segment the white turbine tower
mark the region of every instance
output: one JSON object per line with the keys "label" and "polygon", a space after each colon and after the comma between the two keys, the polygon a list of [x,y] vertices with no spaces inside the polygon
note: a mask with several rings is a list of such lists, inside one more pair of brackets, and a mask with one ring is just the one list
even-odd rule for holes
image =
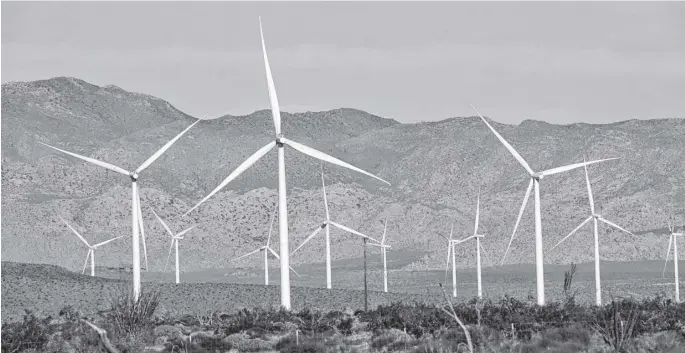
{"label": "white turbine tower", "polygon": [[483,238],[484,234],[478,234],[479,226],[479,221],[480,213],[479,209],[480,201],[480,187],[477,199],[476,216],[473,235],[472,235],[460,240],[453,240],[452,243],[453,245],[457,245],[465,242],[472,239],[476,239],[477,280],[477,288],[478,298],[482,298],[482,290],[481,252],[482,250],[486,257],[487,258],[490,263],[490,259],[485,250],[482,246],[481,242],[481,238]]}
{"label": "white turbine tower", "polygon": [[632,235],[634,234],[619,226],[612,222],[607,220],[597,213],[595,211],[594,200],[587,168],[587,166],[584,166],[586,184],[587,186],[588,196],[590,207],[591,215],[586,219],[566,236],[550,249],[547,252],[551,251],[575,233],[592,219],[594,222],[594,254],[595,276],[596,298],[596,306],[602,306],[602,300],[600,274],[599,240],[598,231],[598,220],[612,227]]}
{"label": "white turbine tower", "polygon": [[150,157],[134,171],[128,171],[120,167],[101,161],[91,158],[83,156],[54,147],[41,142],[38,142],[48,147],[66,154],[107,169],[130,177],[132,190],[132,249],[133,283],[133,293],[135,301],[139,298],[141,290],[140,265],[140,251],[139,247],[140,243],[139,234],[139,230],[142,234],[146,265],[146,269],[148,268],[147,263],[146,247],[142,219],[142,212],[140,208],[140,201],[138,192],[137,181],[140,173],[152,164],[156,160],[180,138],[185,133],[202,119],[198,119],[192,124],[167,143]]}
{"label": "white turbine tower", "polygon": [[[269,270],[268,258],[268,254],[271,253],[276,259],[280,259],[279,255],[270,247],[270,240],[273,228],[273,224],[275,217],[277,204],[275,204],[274,210],[272,213],[268,237],[266,245],[259,248],[236,258],[230,261],[236,261],[259,252],[260,251],[264,251],[264,265],[265,285],[269,285],[269,275],[268,268]],[[294,272],[300,279],[302,277],[290,266],[290,270]]]}
{"label": "white turbine tower", "polygon": [[671,246],[673,249],[674,271],[675,297],[676,303],[680,303],[679,274],[678,263],[678,257],[677,238],[678,236],[682,237],[685,233],[685,226],[683,226],[683,230],[677,234],[675,225],[669,224],[669,243],[666,256],[666,261],[662,272],[662,276],[665,276],[666,267],[671,250]]}
{"label": "white turbine tower", "polygon": [[88,261],[89,257],[91,261],[91,276],[95,276],[95,266],[94,253],[97,248],[103,245],[123,237],[123,236],[116,237],[102,242],[94,245],[90,245],[76,230],[63,219],[60,216],[60,218],[79,238],[89,249],[87,254],[82,272],[83,275],[87,266]]}
{"label": "white turbine tower", "polygon": [[384,292],[388,293],[387,280],[387,271],[386,250],[392,247],[385,243],[387,230],[387,216],[384,223],[384,229],[382,238],[380,243],[368,243],[368,245],[375,246],[381,248],[382,253],[383,269],[384,288]]}
{"label": "white turbine tower", "polygon": [[260,33],[271,108],[275,131],[275,140],[262,147],[234,170],[222,183],[190,210],[186,214],[195,209],[250,167],[274,147],[278,147],[278,153],[279,225],[280,245],[281,281],[280,285],[281,295],[281,305],[288,311],[291,307],[290,294],[288,232],[285,169],[284,146],[287,145],[300,152],[321,160],[341,166],[373,177],[390,185],[388,182],[376,176],[317,150],[283,137],[281,130],[281,123],[280,110],[273,80],[267,56],[260,17]]}
{"label": "white turbine tower", "polygon": [[151,210],[157,219],[163,227],[171,237],[171,241],[166,262],[165,263],[164,272],[166,272],[173,245],[175,245],[175,282],[176,284],[180,283],[180,272],[179,249],[179,240],[184,239],[184,235],[197,226],[194,225],[182,231],[175,235],[168,226],[154,210]]}
{"label": "white turbine tower", "polygon": [[454,224],[452,224],[449,238],[448,238],[441,234],[438,234],[448,241],[447,256],[446,264],[445,269],[445,283],[446,281],[449,266],[450,256],[451,254],[452,262],[452,275],[453,293],[453,297],[457,297],[456,274],[456,256],[454,252],[454,245],[453,236]]}
{"label": "white turbine tower", "polygon": [[535,243],[536,277],[537,305],[545,305],[544,280],[543,247],[542,238],[539,181],[544,177],[572,170],[583,166],[610,160],[617,158],[612,158],[568,165],[547,170],[540,172],[534,172],[523,158],[483,117],[473,105],[470,105],[474,110],[493,133],[514,157],[525,169],[529,174],[531,179],[524,197],[522,206],[518,215],[513,232],[501,263],[503,265],[512,242],[515,236],[517,228],[528,200],[531,191],[534,186],[535,194]]}
{"label": "white turbine tower", "polygon": [[327,200],[323,170],[323,166],[321,166],[321,175],[323,195],[325,210],[325,219],[322,224],[315,229],[299,246],[290,253],[291,256],[319,233],[322,229],[326,230],[325,244],[326,248],[325,254],[326,258],[326,271],[327,289],[331,289],[331,266],[330,243],[330,225],[342,230],[371,240],[377,243],[379,242],[377,240],[350,228],[330,220],[329,207],[328,209]]}

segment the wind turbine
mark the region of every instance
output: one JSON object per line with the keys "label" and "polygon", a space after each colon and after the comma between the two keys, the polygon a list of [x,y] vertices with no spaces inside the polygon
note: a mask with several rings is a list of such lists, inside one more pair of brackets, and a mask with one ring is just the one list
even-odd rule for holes
{"label": "wind turbine", "polygon": [[175,244],[175,282],[176,284],[180,283],[180,274],[179,249],[179,240],[184,239],[184,235],[194,228],[196,227],[196,224],[182,231],[175,235],[168,226],[154,210],[152,210],[154,215],[171,237],[171,241],[166,262],[165,261],[164,273],[166,271],[171,253],[172,248]]}
{"label": "wind turbine", "polygon": [[381,248],[382,253],[383,267],[384,288],[384,292],[388,293],[387,280],[387,269],[386,254],[386,250],[392,246],[385,244],[387,228],[387,216],[384,223],[384,229],[382,238],[380,243],[368,243],[368,245],[375,246]]}
{"label": "wind turbine", "polygon": [[87,266],[88,261],[89,257],[91,261],[91,276],[95,276],[95,268],[94,251],[99,247],[103,245],[123,237],[123,236],[116,237],[96,244],[94,245],[90,245],[77,231],[62,218],[60,218],[79,238],[89,249],[86,258],[82,272],[83,275]]}
{"label": "wind turbine", "polygon": [[544,177],[572,170],[583,166],[610,160],[618,158],[612,158],[568,165],[550,169],[540,172],[534,172],[528,164],[523,158],[483,117],[473,105],[470,105],[474,110],[498,139],[521,165],[526,169],[531,178],[511,237],[508,246],[502,259],[501,265],[503,265],[510,247],[513,240],[531,191],[534,186],[535,194],[535,242],[536,276],[537,305],[545,305],[544,280],[544,274],[543,251],[541,221],[539,181]]}
{"label": "wind turbine", "polygon": [[261,41],[270,101],[275,130],[275,140],[261,148],[240,165],[207,196],[185,214],[187,214],[195,209],[250,167],[272,149],[278,146],[278,152],[279,224],[280,246],[280,261],[281,281],[280,285],[281,295],[281,305],[287,310],[291,309],[289,270],[288,227],[287,214],[284,146],[287,145],[300,152],[321,160],[341,166],[373,177],[390,185],[388,182],[374,175],[312,148],[283,137],[281,126],[280,110],[276,92],[267,56],[261,21],[259,17]]}
{"label": "wind turbine", "polygon": [[607,220],[597,213],[595,211],[594,200],[587,168],[587,166],[584,166],[586,184],[587,186],[588,196],[590,207],[591,215],[586,219],[566,236],[550,249],[547,252],[551,251],[575,233],[592,219],[594,222],[594,254],[596,299],[596,305],[601,307],[602,303],[600,272],[599,243],[598,228],[598,220],[612,227],[632,235],[634,234],[619,226],[612,222]]}
{"label": "wind turbine", "polygon": [[330,225],[342,230],[359,236],[363,238],[370,239],[378,244],[377,240],[350,228],[330,220],[329,207],[328,209],[323,170],[323,165],[321,165],[321,175],[323,195],[325,210],[325,215],[326,217],[322,224],[315,229],[297,248],[290,253],[291,256],[319,233],[322,229],[326,230],[325,236],[326,254],[326,269],[327,289],[331,289],[331,266],[330,243]]}
{"label": "wind turbine", "polygon": [[481,250],[485,254],[488,259],[488,263],[490,260],[481,244],[481,240],[484,236],[484,234],[478,234],[479,226],[479,219],[480,211],[479,213],[480,197],[480,188],[479,188],[477,200],[476,211],[476,216],[473,235],[472,235],[460,240],[452,240],[453,245],[457,245],[465,242],[472,239],[476,239],[476,249],[477,271],[477,288],[478,298],[482,298],[482,285],[481,262]]}
{"label": "wind turbine", "polygon": [[141,290],[140,265],[139,232],[140,230],[143,236],[143,245],[145,254],[146,268],[147,269],[147,260],[145,240],[142,218],[142,212],[140,208],[140,201],[138,192],[137,181],[139,174],[148,167],[156,160],[180,138],[185,133],[202,119],[198,119],[188,127],[163,146],[136,169],[133,171],[128,171],[120,167],[88,157],[83,156],[54,147],[41,142],[39,143],[53,149],[96,165],[107,169],[130,177],[132,190],[132,240],[133,293],[135,301],[139,298]]}
{"label": "wind turbine", "polygon": [[662,272],[662,276],[665,276],[666,265],[667,265],[669,255],[672,247],[673,249],[674,271],[675,293],[675,297],[676,303],[680,303],[679,277],[678,264],[678,259],[677,236],[684,236],[685,226],[683,226],[683,230],[679,233],[675,232],[676,227],[669,224],[669,229],[670,233],[669,238],[669,243],[666,256],[666,261]]}
{"label": "wind turbine", "polygon": [[451,254],[452,262],[452,275],[453,293],[453,297],[457,297],[456,276],[456,257],[454,251],[453,232],[454,228],[454,224],[452,224],[449,238],[448,238],[441,234],[438,234],[448,241],[448,248],[446,264],[445,269],[445,283],[446,281],[448,271],[450,256]]}
{"label": "wind turbine", "polygon": [[[269,285],[269,276],[268,267],[269,269],[268,260],[268,254],[270,253],[279,260],[280,256],[270,247],[270,240],[273,228],[273,224],[275,217],[277,204],[276,203],[274,209],[272,213],[268,237],[266,245],[259,248],[236,258],[230,261],[236,261],[259,252],[260,251],[264,251],[264,263],[265,281],[265,285]],[[289,268],[300,278],[302,277],[291,267]]]}

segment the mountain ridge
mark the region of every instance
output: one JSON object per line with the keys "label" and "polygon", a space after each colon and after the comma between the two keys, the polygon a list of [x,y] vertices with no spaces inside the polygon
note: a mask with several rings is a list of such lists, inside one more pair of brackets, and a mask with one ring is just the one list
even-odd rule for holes
{"label": "mountain ridge", "polygon": [[[78,268],[82,265],[79,243],[58,220],[58,214],[80,230],[97,230],[112,234],[130,235],[130,191],[127,181],[114,174],[43,147],[39,141],[132,169],[194,120],[162,99],[107,86],[99,87],[77,79],[60,77],[24,83],[35,91],[12,90],[15,83],[2,84],[2,207],[3,259],[29,262],[47,258],[56,265]],[[389,215],[389,241],[395,248],[412,247],[432,251],[408,268],[440,268],[444,259],[444,247],[438,234],[448,235],[451,221],[461,236],[472,232],[477,187],[483,186],[481,226],[489,235],[484,242],[491,254],[501,256],[508,241],[529,177],[477,116],[445,119],[437,122],[405,124],[356,109],[344,108],[321,112],[282,113],[286,136],[356,165],[393,183],[390,188],[372,179],[328,164],[324,166],[327,193],[333,219],[373,236],[382,231],[381,221]],[[259,110],[247,116],[228,115],[200,122],[141,176],[141,198],[153,267],[166,258],[166,235],[151,214],[151,207],[175,229],[198,223],[197,233],[181,246],[183,267],[190,269],[225,267],[243,264],[262,266],[256,258],[233,264],[229,259],[259,246],[264,239],[276,194],[276,155],[270,153],[187,218],[176,219],[206,195],[243,160],[274,138],[270,110]],[[682,215],[685,210],[685,167],[677,163],[685,149],[683,119],[630,120],[605,124],[578,123],[561,125],[526,119],[516,126],[487,119],[537,171],[581,161],[584,154],[591,158],[622,157],[618,160],[589,166],[596,202],[608,219],[637,232],[664,227],[668,210]],[[290,243],[292,249],[324,219],[318,161],[288,148],[286,160],[289,199]],[[544,243],[546,250],[590,214],[582,169],[547,178],[541,183]],[[662,258],[663,239],[652,234],[636,237],[620,235],[601,228],[600,253],[608,260],[636,260]],[[507,262],[532,262],[532,201],[529,202]],[[569,251],[549,255],[546,260],[554,263],[589,260],[588,229],[568,240]],[[333,231],[334,259],[359,257],[359,240]],[[100,255],[98,265],[119,265],[119,261],[130,262],[130,237],[113,246],[111,253]],[[294,256],[293,263],[320,262],[323,240],[316,238]],[[460,266],[474,266],[470,253],[462,247],[458,251]],[[69,253],[69,258],[59,258],[57,253]],[[116,91],[116,97],[102,91]]]}

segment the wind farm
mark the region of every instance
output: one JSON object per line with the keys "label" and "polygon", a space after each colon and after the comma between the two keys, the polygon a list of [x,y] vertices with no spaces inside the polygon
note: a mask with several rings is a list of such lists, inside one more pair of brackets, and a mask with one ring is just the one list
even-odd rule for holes
{"label": "wind farm", "polygon": [[[557,124],[529,119],[515,125],[500,122],[498,115],[484,115],[469,101],[460,101],[458,110],[476,113],[432,122],[406,123],[352,108],[287,113],[278,99],[291,99],[294,64],[284,54],[278,28],[257,17],[251,27],[253,74],[259,71],[264,109],[248,114],[197,118],[156,97],[68,77],[3,84],[3,275],[2,322],[28,320],[26,309],[82,323],[107,352],[215,348],[219,351],[299,351],[311,343],[314,352],[326,352],[329,340],[366,352],[423,351],[442,341],[444,351],[499,352],[506,347],[543,346],[545,337],[566,326],[587,323],[588,337],[621,351],[606,329],[617,317],[630,322],[668,322],[627,336],[667,333],[675,346],[685,342],[677,334],[683,308],[680,294],[679,261],[685,219],[684,118],[636,119],[607,123]],[[147,321],[133,334],[115,314],[125,308],[151,308]],[[479,336],[480,348],[473,346],[472,338],[487,326],[500,333],[498,338]],[[116,346],[130,337],[142,337],[141,346]],[[3,339],[3,345],[22,351],[31,347]],[[181,334],[160,335],[160,322]],[[135,169],[118,167],[136,160],[145,160]],[[651,321],[632,313],[632,309],[648,313]],[[484,113],[497,103],[480,102]],[[3,336],[17,333],[3,327]],[[526,208],[532,192],[534,206]]]}

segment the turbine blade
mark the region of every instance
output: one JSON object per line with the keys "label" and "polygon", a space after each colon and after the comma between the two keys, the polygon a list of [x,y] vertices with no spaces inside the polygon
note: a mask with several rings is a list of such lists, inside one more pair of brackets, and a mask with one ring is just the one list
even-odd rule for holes
{"label": "turbine blade", "polygon": [[84,264],[83,271],[82,269],[82,274],[84,274],[87,267],[88,260],[91,254],[92,249],[89,249],[87,253],[87,254]]}
{"label": "turbine blade", "polygon": [[190,227],[177,234],[176,237],[179,238],[181,237],[197,226],[198,225],[194,225]]}
{"label": "turbine blade", "polygon": [[139,228],[143,243],[143,250],[144,254],[145,266],[146,271],[150,270],[149,269],[148,259],[146,247],[146,237],[145,235],[143,219],[141,205],[139,189],[136,183],[136,187],[137,207]]}
{"label": "turbine blade", "polygon": [[533,187],[533,179],[531,178],[530,182],[524,197],[523,202],[518,215],[511,237],[504,255],[501,261],[500,267],[501,265],[502,267],[512,243],[515,238],[516,232],[529,198],[531,191]]}
{"label": "turbine blade", "polygon": [[366,238],[373,241],[377,243],[381,243],[379,241],[373,238],[359,232],[350,228],[331,221],[330,224],[342,230],[346,231],[364,238]]}
{"label": "turbine blade", "polygon": [[276,135],[281,135],[281,120],[279,104],[271,71],[266,50],[265,42],[262,28],[261,17],[259,17],[260,33],[266,75],[269,95],[270,102]]}
{"label": "turbine blade", "polygon": [[327,203],[327,197],[326,193],[324,176],[323,169],[323,161],[321,161],[321,174],[322,186],[324,201],[325,209],[326,221],[330,221],[330,217],[329,210]]}
{"label": "turbine blade", "polygon": [[610,221],[607,220],[601,217],[599,217],[599,220],[613,227],[631,235],[635,236],[634,234],[623,228]]}
{"label": "turbine blade", "polygon": [[447,256],[446,261],[445,272],[444,283],[447,283],[448,272],[449,266],[449,262],[451,253],[453,246],[451,242],[450,241],[448,248]]}
{"label": "turbine blade", "polygon": [[106,244],[118,239],[119,239],[125,236],[120,236],[102,242],[94,245],[94,247],[99,247]]}
{"label": "turbine blade", "polygon": [[325,223],[321,225],[308,236],[297,248],[290,253],[290,255],[292,255],[320,232],[326,225],[327,227],[326,223]]}
{"label": "turbine blade", "polygon": [[539,174],[546,176],[568,171],[581,167],[601,162],[606,161],[614,160],[620,158],[610,158],[604,159],[580,163],[577,163],[560,167],[549,169],[544,171]]}
{"label": "turbine blade", "polygon": [[670,236],[669,237],[669,242],[666,254],[666,258],[664,266],[662,273],[662,277],[665,277],[665,271],[667,266],[670,253],[674,238],[672,235]]}
{"label": "turbine blade", "polygon": [[476,237],[475,235],[471,235],[473,236],[469,236],[460,240],[458,240],[457,239],[456,244],[460,244],[465,242]]}
{"label": "turbine blade", "polygon": [[479,219],[480,211],[479,213],[480,199],[480,185],[479,188],[477,199],[476,216],[474,228],[474,235],[477,234],[479,225]]}
{"label": "turbine blade", "polygon": [[547,251],[547,253],[551,252],[551,251],[567,239],[574,234],[582,227],[590,221],[594,217],[590,216],[574,229],[566,236],[562,239],[555,245]]}
{"label": "turbine blade", "polygon": [[387,215],[384,222],[384,229],[382,238],[381,243],[381,244],[385,244],[386,235],[387,229]]}
{"label": "turbine blade", "polygon": [[172,251],[173,246],[175,239],[172,238],[168,252],[168,254],[164,269],[164,271],[165,273],[168,265],[168,264]]}
{"label": "turbine blade", "polygon": [[273,256],[280,260],[280,256],[271,248],[269,247],[265,247],[266,249],[267,250],[272,253]]}
{"label": "turbine blade", "polygon": [[263,147],[251,156],[235,169],[227,178],[223,180],[221,184],[214,189],[211,193],[204,198],[197,204],[185,213],[182,217],[186,216],[187,214],[191,212],[198,207],[207,200],[246,170],[261,158],[272,149],[277,144],[274,140]]}
{"label": "turbine blade", "polygon": [[488,254],[485,250],[481,242],[480,246],[481,250],[485,256],[486,260],[489,264],[490,267],[494,266],[493,265],[493,263],[490,258]]}
{"label": "turbine blade", "polygon": [[90,248],[90,244],[78,233],[75,229],[62,218],[60,216],[60,218],[72,231],[73,232],[77,235],[82,242]]}
{"label": "turbine blade", "polygon": [[264,248],[265,247],[261,247],[248,253],[238,257],[231,260],[229,261],[236,261],[238,260],[254,254],[258,252],[263,250]]}
{"label": "turbine blade", "polygon": [[271,216],[270,225],[267,242],[266,246],[269,246],[270,244],[270,240],[272,233],[274,223],[275,219],[276,212],[278,207],[278,202],[276,202]]}
{"label": "turbine blade", "polygon": [[534,172],[520,154],[500,135],[483,117],[473,105],[471,105],[472,109],[476,112],[483,121],[499,140],[507,149],[514,157],[526,170],[530,174],[534,174]]}
{"label": "turbine blade", "polygon": [[172,238],[173,237],[175,236],[168,226],[154,210],[152,210],[153,213],[157,219]]}
{"label": "turbine blade", "polygon": [[198,119],[194,122],[184,130],[177,135],[163,146],[136,169],[136,173],[140,173],[148,167],[173,145],[173,144],[189,130],[199,122],[204,119]]}
{"label": "turbine blade", "polygon": [[290,270],[298,276],[298,278],[302,278],[301,277],[297,271],[296,272],[292,266],[289,266]]}
{"label": "turbine blade", "polygon": [[[595,212],[595,209],[593,195],[592,191],[588,172],[587,167],[587,165],[584,165],[585,176],[588,194],[588,199],[589,201],[592,214],[596,213]],[[585,157],[584,155],[584,163],[586,162]]]}
{"label": "turbine blade", "polygon": [[282,137],[281,141],[286,144],[292,147],[300,152],[321,160],[343,167],[350,169],[374,178],[379,180],[389,185],[391,185],[390,183],[372,174],[354,166],[322,152],[312,148],[291,140]]}
{"label": "turbine blade", "polygon": [[104,162],[88,157],[87,157],[70,152],[52,146],[41,142],[39,143],[53,149],[64,153],[80,159],[107,169],[124,175],[130,175],[130,173],[126,170],[117,166]]}

